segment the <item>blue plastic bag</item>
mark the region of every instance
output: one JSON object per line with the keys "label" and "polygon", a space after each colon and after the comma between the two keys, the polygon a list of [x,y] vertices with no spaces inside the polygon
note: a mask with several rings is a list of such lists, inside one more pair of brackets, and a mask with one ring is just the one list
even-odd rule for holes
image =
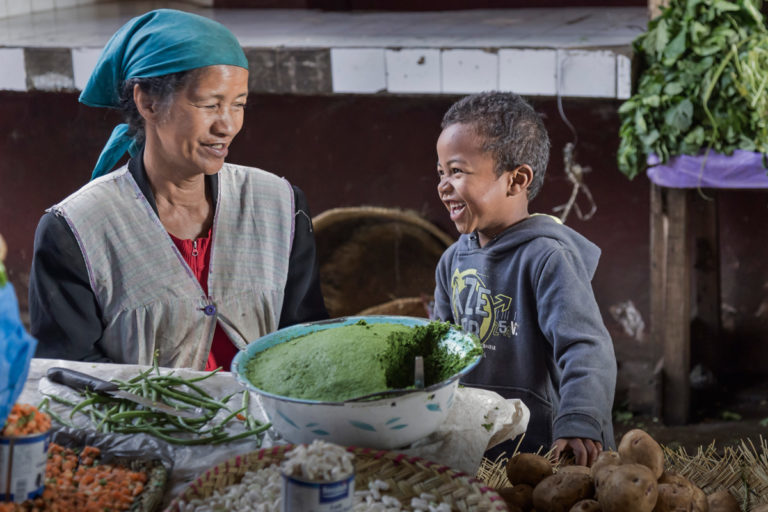
{"label": "blue plastic bag", "polygon": [[17,299],[12,285],[8,283],[0,289],[0,430],[4,424],[11,409],[21,392],[27,377],[30,363],[35,351],[37,341],[26,332],[20,319]]}

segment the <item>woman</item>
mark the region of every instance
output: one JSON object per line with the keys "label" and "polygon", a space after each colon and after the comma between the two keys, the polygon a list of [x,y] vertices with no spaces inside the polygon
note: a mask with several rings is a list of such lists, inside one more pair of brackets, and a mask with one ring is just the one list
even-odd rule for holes
{"label": "woman", "polygon": [[[319,287],[314,240],[304,194],[285,180],[261,170],[225,163],[229,145],[242,127],[248,82],[247,59],[233,34],[217,22],[181,11],[160,9],[130,20],[111,38],[79,100],[87,105],[122,109],[128,124],[117,126],[101,155],[90,183],[48,210],[37,228],[30,284],[31,332],[39,341],[36,357],[149,364],[157,350],[160,365],[211,369],[229,365],[235,353],[257,338],[285,325],[327,318]],[[133,156],[125,166],[111,170],[127,150]]]}

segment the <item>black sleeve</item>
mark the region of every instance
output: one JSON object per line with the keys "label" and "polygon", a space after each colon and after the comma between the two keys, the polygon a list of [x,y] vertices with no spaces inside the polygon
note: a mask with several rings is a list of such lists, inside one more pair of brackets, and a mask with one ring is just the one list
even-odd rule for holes
{"label": "black sleeve", "polygon": [[288,275],[279,325],[279,329],[298,323],[327,319],[329,316],[325,307],[320,287],[316,247],[310,214],[305,196],[299,188],[294,186],[295,206],[295,227],[293,244],[290,256]]}
{"label": "black sleeve", "polygon": [[33,256],[29,287],[29,300],[31,333],[38,341],[35,357],[90,361],[109,361],[96,345],[103,333],[100,309],[90,285],[84,259],[74,236],[65,219],[47,212],[41,219],[35,234]]}

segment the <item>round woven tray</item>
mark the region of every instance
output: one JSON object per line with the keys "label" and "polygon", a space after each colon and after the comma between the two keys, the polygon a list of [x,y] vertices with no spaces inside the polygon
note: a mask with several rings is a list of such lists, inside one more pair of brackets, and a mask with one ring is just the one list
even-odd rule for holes
{"label": "round woven tray", "polygon": [[435,225],[415,212],[383,207],[344,207],[325,211],[313,218],[321,285],[326,308],[332,318],[356,315],[367,308],[375,307],[395,299],[433,295],[435,270],[441,255],[455,241]]}
{"label": "round woven tray", "polygon": [[396,299],[374,306],[365,309],[357,313],[355,316],[380,315],[412,316],[417,317],[428,318],[429,314],[426,303],[425,305],[426,300],[420,297],[406,297]]}
{"label": "round woven tray", "polygon": [[[429,493],[437,497],[438,501],[450,504],[453,511],[508,511],[506,504],[498,494],[482,482],[466,474],[421,458],[393,452],[354,447],[350,447],[346,450],[355,454],[355,489],[368,489],[369,482],[379,480],[387,482],[390,486],[386,493],[399,499],[403,505],[403,510],[410,510],[410,500],[422,493]],[[247,471],[255,471],[280,462],[293,445],[281,445],[235,457],[210,469],[187,486],[169,505],[164,512],[181,512],[183,503],[193,499],[204,499],[210,497],[215,490],[221,490],[240,481]]]}

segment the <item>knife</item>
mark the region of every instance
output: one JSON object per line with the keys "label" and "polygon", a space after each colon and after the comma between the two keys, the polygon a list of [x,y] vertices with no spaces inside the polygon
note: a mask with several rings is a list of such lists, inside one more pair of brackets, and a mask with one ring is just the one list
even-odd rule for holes
{"label": "knife", "polygon": [[180,410],[161,402],[152,400],[120,389],[117,383],[105,381],[96,377],[67,368],[57,367],[52,367],[47,370],[46,377],[53,382],[65,385],[79,391],[83,391],[88,390],[117,398],[126,399],[150,409],[185,418],[198,418],[201,414],[186,410]]}

